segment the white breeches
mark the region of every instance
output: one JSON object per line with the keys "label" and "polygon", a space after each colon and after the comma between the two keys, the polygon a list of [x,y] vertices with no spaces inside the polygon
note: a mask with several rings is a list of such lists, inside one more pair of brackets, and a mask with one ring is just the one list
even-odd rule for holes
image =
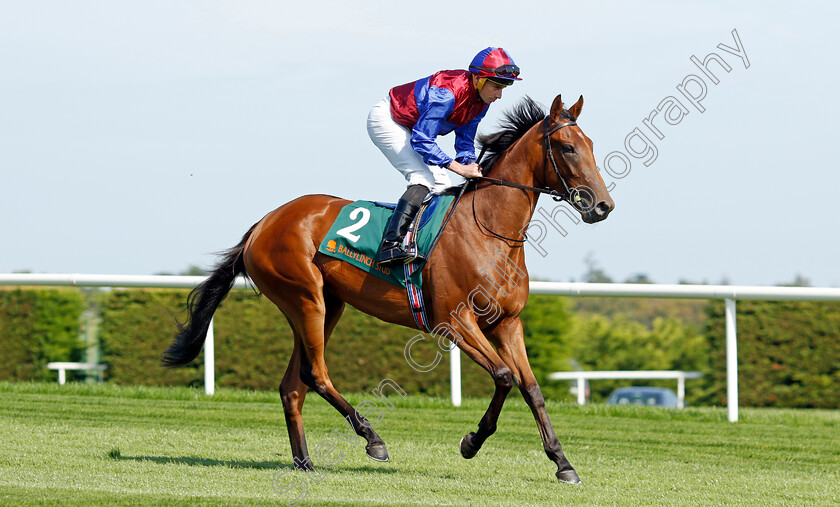
{"label": "white breeches", "polygon": [[424,185],[435,193],[439,193],[449,188],[463,184],[464,178],[449,170],[438,166],[429,166],[425,164],[422,158],[412,147],[410,142],[411,131],[395,122],[391,116],[390,107],[390,97],[386,97],[375,105],[370,111],[367,121],[367,127],[370,138],[392,164],[406,179],[409,186],[417,184]]}

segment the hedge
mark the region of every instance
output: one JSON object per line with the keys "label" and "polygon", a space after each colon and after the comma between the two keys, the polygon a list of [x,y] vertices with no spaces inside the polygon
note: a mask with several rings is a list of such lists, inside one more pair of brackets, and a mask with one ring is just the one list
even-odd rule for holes
{"label": "hedge", "polygon": [[14,289],[0,291],[0,380],[55,380],[57,374],[46,369],[46,363],[53,361],[79,361],[84,347],[79,340],[80,320],[85,305],[82,295],[77,290],[49,289]]}
{"label": "hedge", "polygon": [[[737,326],[739,404],[744,406],[779,407],[840,408],[840,303],[770,301],[738,301],[736,318]],[[711,374],[712,385],[708,401],[715,404],[726,403],[726,359],[724,302],[715,302],[708,307],[708,317],[705,333],[712,349],[713,368]]]}
{"label": "hedge", "polygon": [[99,328],[101,360],[109,366],[106,372],[106,379],[122,384],[167,385],[199,385],[203,378],[203,374],[199,367],[200,361],[179,369],[167,369],[160,366],[161,354],[168,346],[176,328],[175,319],[179,312],[184,312],[187,290],[115,290],[103,293],[100,301],[101,321]]}
{"label": "hedge", "polygon": [[[175,333],[175,318],[185,319],[186,290],[113,290],[102,299],[102,323],[100,327],[103,360],[109,364],[107,378],[121,384],[181,385],[201,385],[203,381],[202,357],[187,367],[171,370],[159,366],[161,352],[168,347]],[[428,372],[420,372],[411,367],[405,357],[406,346],[419,332],[377,320],[347,306],[326,348],[326,361],[333,384],[341,391],[352,392],[370,391],[386,378],[393,379],[408,392],[448,397],[450,392],[449,354],[440,352],[434,339],[428,338],[417,342],[410,348],[415,364],[431,365],[439,352],[441,361]],[[255,389],[277,389],[285,371],[293,346],[293,337],[284,317],[273,304],[248,292],[234,290],[221,305],[214,318],[216,385]],[[533,369],[547,396],[558,397],[569,396],[565,384],[545,380],[548,373],[567,368],[569,349],[567,333],[572,324],[565,299],[547,296],[533,296],[523,315],[526,344]],[[465,396],[490,396],[494,390],[492,379],[481,367],[462,354],[462,391]]]}
{"label": "hedge", "polygon": [[[112,381],[123,384],[175,385],[201,385],[203,381],[202,358],[183,368],[167,369],[160,366],[160,354],[168,347],[175,333],[175,318],[184,319],[187,290],[113,290],[103,298],[100,331],[103,361],[109,364],[106,377]],[[409,366],[404,356],[405,346],[418,332],[374,319],[348,306],[331,337],[325,354],[332,382],[340,391],[353,392],[370,391],[385,378],[391,378],[408,392],[449,396],[449,366],[447,353],[434,369],[426,373],[417,372]],[[277,389],[287,366],[293,346],[293,336],[283,316],[273,304],[248,292],[234,290],[221,305],[214,319],[216,385],[256,389]],[[485,396],[493,392],[493,384],[489,374],[465,357],[462,363],[462,388],[465,396]],[[437,350],[432,339],[417,343],[412,349],[414,359],[421,364],[431,363]]]}
{"label": "hedge", "polygon": [[[655,319],[650,327],[620,315],[611,319],[596,315],[573,315],[566,297],[532,296],[522,315],[528,357],[547,398],[571,400],[567,383],[547,380],[548,372],[568,370],[573,356],[584,369],[681,369],[705,371],[707,377],[686,386],[689,402],[720,405],[726,403],[724,303],[709,302],[704,332],[697,332],[694,325],[675,318]],[[759,406],[837,408],[840,404],[840,303],[738,301],[739,392],[741,406]],[[185,368],[167,369],[160,366],[161,353],[168,347],[176,331],[175,318],[185,318],[186,290],[133,289],[101,291],[97,302],[101,312],[100,337],[102,361],[109,365],[105,378],[121,384],[173,385],[201,385],[203,381],[202,356]],[[17,289],[0,291],[0,380],[55,380],[55,374],[45,369],[46,362],[81,360],[82,347],[79,336],[80,317],[85,305],[83,296],[75,289]],[[393,379],[408,392],[442,396],[450,395],[448,353],[433,370],[423,373],[410,368],[405,357],[406,345],[418,332],[376,320],[348,306],[325,351],[330,376],[338,389],[345,392],[370,392],[384,377]],[[215,316],[217,386],[276,390],[287,365],[294,340],[283,315],[265,299],[245,291],[233,291]],[[462,353],[462,388],[465,396],[489,396],[495,388],[488,374]],[[417,363],[430,363],[437,352],[434,339],[417,342],[411,350]],[[603,399],[619,383],[600,381],[592,383],[593,400]]]}

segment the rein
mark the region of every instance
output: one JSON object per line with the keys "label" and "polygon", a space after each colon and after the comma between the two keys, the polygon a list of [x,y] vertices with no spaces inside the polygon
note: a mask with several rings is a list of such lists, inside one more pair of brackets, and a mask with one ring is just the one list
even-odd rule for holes
{"label": "rein", "polygon": [[[551,134],[564,127],[577,125],[575,120],[550,125],[550,116],[546,116],[544,123],[544,134],[546,149],[546,158],[550,161],[555,174],[564,187],[564,194],[549,188],[541,188],[530,186],[495,178],[481,176],[473,179],[486,181],[495,185],[508,187],[550,195],[556,202],[566,201],[574,207],[577,207],[577,203],[581,200],[580,193],[577,189],[571,188],[560,174],[551,146],[550,138]],[[479,226],[496,237],[510,241],[524,243],[527,239],[516,239],[507,237],[491,230],[478,219],[475,209],[475,191],[472,197],[472,206],[474,219]],[[477,160],[479,164],[488,147],[484,145]],[[544,160],[543,170],[544,180],[547,164]],[[464,188],[469,184],[467,181]],[[476,184],[476,191],[479,189]]]}

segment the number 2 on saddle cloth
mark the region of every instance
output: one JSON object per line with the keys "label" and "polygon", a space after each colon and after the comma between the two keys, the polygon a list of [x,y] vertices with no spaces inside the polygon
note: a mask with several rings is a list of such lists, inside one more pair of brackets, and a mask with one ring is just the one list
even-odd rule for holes
{"label": "number 2 on saddle cloth", "polygon": [[422,269],[427,259],[436,245],[442,231],[463,192],[461,187],[457,196],[450,193],[435,194],[425,201],[409,229],[406,240],[422,257],[399,268],[380,266],[377,261],[378,250],[388,221],[393,212],[394,204],[366,201],[357,201],[347,205],[342,209],[318,248],[320,253],[346,262],[391,283],[405,288],[415,321],[421,330],[428,332],[429,327],[422,296]]}

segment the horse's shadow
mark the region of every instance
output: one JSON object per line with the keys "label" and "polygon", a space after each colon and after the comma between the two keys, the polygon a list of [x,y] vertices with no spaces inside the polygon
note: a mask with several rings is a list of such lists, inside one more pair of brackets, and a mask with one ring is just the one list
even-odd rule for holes
{"label": "horse's shadow", "polygon": [[374,465],[366,465],[364,466],[357,466],[337,467],[331,470],[338,472],[361,472],[385,474],[393,474],[400,473],[400,470],[392,467],[385,467]]}
{"label": "horse's shadow", "polygon": [[151,462],[159,464],[183,464],[191,466],[200,466],[213,467],[218,466],[232,468],[255,469],[276,469],[295,466],[291,461],[248,461],[222,460],[192,456],[130,456],[122,455],[115,458],[118,460],[145,462]]}
{"label": "horse's shadow", "polygon": [[[264,470],[268,469],[275,470],[286,468],[294,468],[293,462],[284,460],[280,461],[246,461],[222,460],[189,456],[130,456],[120,455],[114,459],[125,461],[151,462],[163,465],[172,464],[183,464],[191,466],[220,467]],[[323,468],[324,471],[345,471],[379,473],[394,474],[399,470],[373,465],[365,466],[342,467],[333,469]]]}

